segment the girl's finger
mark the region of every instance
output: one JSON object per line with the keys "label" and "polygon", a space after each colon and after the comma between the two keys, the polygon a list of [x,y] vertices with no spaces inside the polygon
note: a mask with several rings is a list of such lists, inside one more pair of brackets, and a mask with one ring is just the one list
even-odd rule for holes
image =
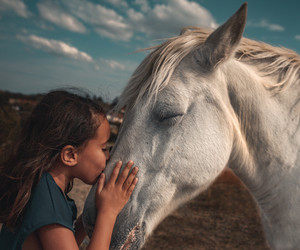
{"label": "girl's finger", "polygon": [[127,178],[130,170],[134,163],[132,162],[134,161],[129,161],[126,165],[119,177],[117,182],[119,185],[123,185]]}
{"label": "girl's finger", "polygon": [[122,166],[122,161],[118,161],[116,164],[114,169],[108,182],[107,185],[110,185],[115,184],[116,181],[118,177],[120,170]]}
{"label": "girl's finger", "polygon": [[98,183],[97,190],[98,195],[102,190],[105,184],[105,174],[103,173],[101,173]]}
{"label": "girl's finger", "polygon": [[138,167],[134,167],[124,183],[123,184],[123,189],[127,190],[132,184],[135,178],[138,171]]}
{"label": "girl's finger", "polygon": [[132,193],[138,181],[138,179],[139,178],[135,177],[132,182],[130,186],[127,191],[127,194],[129,197]]}

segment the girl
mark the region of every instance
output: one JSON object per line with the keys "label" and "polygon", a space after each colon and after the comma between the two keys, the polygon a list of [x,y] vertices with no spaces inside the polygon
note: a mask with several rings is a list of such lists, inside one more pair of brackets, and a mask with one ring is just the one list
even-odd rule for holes
{"label": "girl", "polygon": [[67,194],[71,189],[74,178],[78,178],[88,184],[94,184],[99,179],[96,195],[97,217],[95,227],[88,249],[108,249],[114,224],[117,216],[127,202],[137,182],[136,174],[138,170],[136,166],[130,172],[133,162],[129,161],[118,178],[122,162],[117,163],[111,176],[106,185],[103,171],[109,158],[109,153],[106,145],[110,135],[110,128],[103,109],[89,98],[61,90],[48,93],[35,108],[24,127],[20,139],[11,156],[0,168],[0,223],[4,223],[0,236],[0,249],[73,249],[77,249],[86,235],[83,229],[81,215],[75,224],[75,230],[73,226],[77,211],[74,201],[69,198]]}

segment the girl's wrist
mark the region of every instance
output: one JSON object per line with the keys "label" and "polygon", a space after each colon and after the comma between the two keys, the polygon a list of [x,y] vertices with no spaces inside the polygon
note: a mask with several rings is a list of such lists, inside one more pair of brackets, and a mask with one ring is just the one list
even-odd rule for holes
{"label": "girl's wrist", "polygon": [[110,208],[106,209],[98,209],[97,212],[97,218],[98,216],[100,217],[110,219],[114,219],[114,221],[117,217],[119,213],[114,211]]}
{"label": "girl's wrist", "polygon": [[106,211],[102,209],[103,210],[98,210],[97,213],[96,221],[92,236],[90,242],[90,243],[87,249],[109,249],[110,242],[113,229],[116,219],[116,215],[110,211]]}

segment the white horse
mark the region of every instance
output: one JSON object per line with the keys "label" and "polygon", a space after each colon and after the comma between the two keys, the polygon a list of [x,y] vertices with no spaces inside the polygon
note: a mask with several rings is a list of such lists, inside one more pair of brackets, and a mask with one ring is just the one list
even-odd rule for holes
{"label": "white horse", "polygon": [[[114,163],[121,158],[125,162],[131,158],[139,167],[139,182],[129,202],[118,216],[112,237],[111,249],[137,249],[142,247],[146,239],[162,219],[179,206],[191,199],[207,188],[223,170],[228,165],[250,190],[259,207],[266,238],[271,248],[278,249],[300,249],[300,155],[299,151],[300,139],[300,58],[295,52],[242,38],[244,27],[246,22],[247,4],[244,4],[227,22],[211,33],[199,28],[185,29],[180,36],[172,38],[155,48],[137,68],[120,98],[119,107],[126,106],[125,118],[111,156],[111,160],[106,170],[109,175]],[[91,234],[96,214],[94,202],[94,188],[85,203],[84,220],[86,230]]]}

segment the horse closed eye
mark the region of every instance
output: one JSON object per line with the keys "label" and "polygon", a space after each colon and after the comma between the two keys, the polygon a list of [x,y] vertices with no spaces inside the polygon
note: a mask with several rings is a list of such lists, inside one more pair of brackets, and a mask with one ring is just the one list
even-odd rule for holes
{"label": "horse closed eye", "polygon": [[162,124],[167,125],[172,125],[170,126],[174,125],[180,121],[183,116],[183,114],[171,114],[167,115],[164,115],[166,116],[161,115],[157,117],[157,121]]}

